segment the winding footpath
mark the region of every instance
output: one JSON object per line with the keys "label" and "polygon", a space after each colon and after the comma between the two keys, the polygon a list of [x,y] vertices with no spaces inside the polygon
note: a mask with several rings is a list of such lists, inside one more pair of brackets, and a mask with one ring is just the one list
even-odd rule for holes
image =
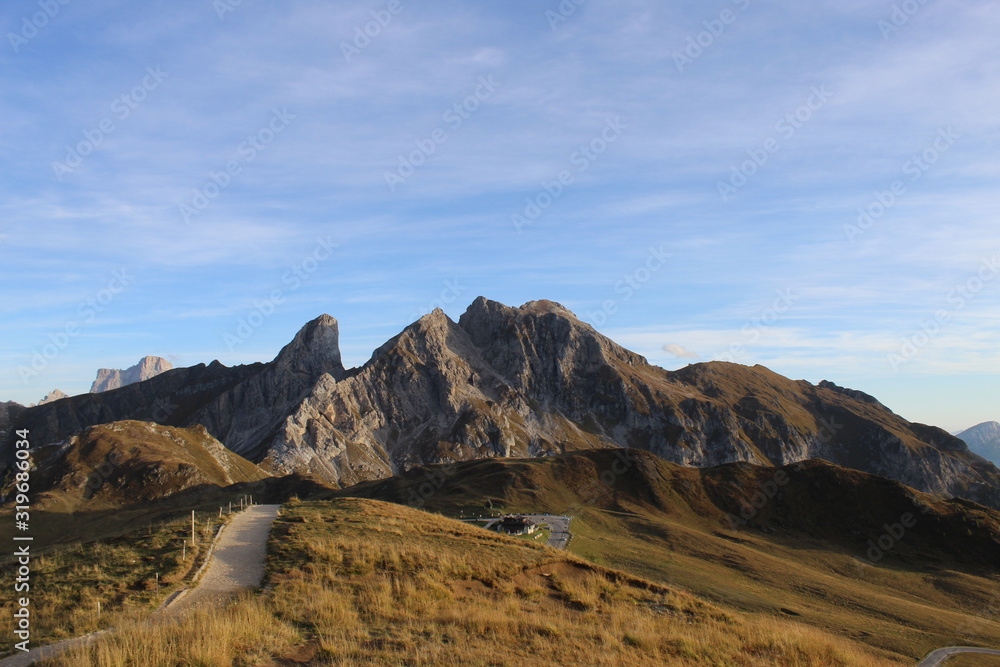
{"label": "winding footpath", "polygon": [[[216,537],[208,560],[202,569],[195,588],[186,590],[170,599],[156,614],[154,618],[177,619],[196,608],[222,606],[242,590],[259,587],[263,577],[268,537],[281,505],[255,505],[234,516]],[[0,660],[0,667],[28,667],[42,658],[54,656],[77,645],[90,642],[113,629],[54,643]]]}
{"label": "winding footpath", "polygon": [[1000,650],[971,647],[948,647],[936,650],[931,653],[918,664],[918,667],[937,667],[943,664],[951,657],[958,654],[969,653],[987,655],[1000,656]]}

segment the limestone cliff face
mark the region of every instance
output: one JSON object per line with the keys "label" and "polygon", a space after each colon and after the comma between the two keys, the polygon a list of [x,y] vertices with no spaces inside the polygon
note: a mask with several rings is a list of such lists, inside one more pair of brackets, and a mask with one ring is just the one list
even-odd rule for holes
{"label": "limestone cliff face", "polygon": [[170,362],[160,357],[152,356],[145,356],[137,364],[125,370],[109,369],[99,369],[95,380],[90,390],[91,394],[107,391],[150,379],[173,368]]}
{"label": "limestone cliff face", "polygon": [[303,327],[291,343],[285,346],[271,363],[263,365],[260,370],[206,404],[187,422],[202,424],[233,451],[251,460],[258,461],[263,457],[274,433],[307,396],[325,375],[339,380],[346,374],[340,357],[338,323],[334,318],[324,315]]}
{"label": "limestone cliff face", "polygon": [[478,298],[456,324],[440,311],[427,315],[377,350],[369,362],[343,380],[325,376],[277,432],[262,465],[276,472],[308,471],[342,485],[393,474],[420,464],[503,456],[543,456],[571,450],[627,446],[647,450],[673,462],[702,467],[736,461],[778,466],[815,457],[896,479],[921,490],[966,497],[1000,507],[1000,470],[969,452],[962,442],[939,429],[906,422],[868,395],[825,382],[819,386],[787,379],[764,368],[714,362],[671,372],[646,364],[645,359],[611,342],[557,303],[538,301],[516,308]]}
{"label": "limestone cliff face", "polygon": [[964,497],[1000,508],[1000,470],[969,451],[962,441],[937,428],[906,422],[868,395],[825,382],[818,386],[785,378],[763,367],[714,362],[668,372],[612,342],[558,304],[540,300],[515,308],[479,297],[456,323],[439,310],[420,319],[378,349],[363,367],[345,372],[339,355],[337,321],[326,315],[308,324],[271,363],[229,368],[217,364],[170,371],[147,381],[105,393],[72,398],[25,411],[16,423],[31,426],[34,443],[56,442],[91,425],[125,419],[140,419],[178,426],[201,424],[230,449],[274,473],[309,473],[340,486],[387,476],[423,464],[508,456],[538,457],[576,450],[627,447],[646,450],[674,463],[700,467],[742,461],[775,466],[815,458],[895,479],[923,491]]}
{"label": "limestone cliff face", "polygon": [[[170,370],[148,380],[105,392],[76,396],[48,405],[25,410],[15,422],[18,428],[30,428],[32,444],[39,445],[60,442],[90,426],[125,420],[139,420],[180,427],[201,425],[235,453],[258,458],[289,413],[309,394],[320,378],[327,374],[339,379],[344,375],[339,349],[337,321],[331,317],[323,316],[306,325],[272,362],[229,368],[216,361],[211,364]],[[3,458],[8,461],[11,454],[9,435]]]}

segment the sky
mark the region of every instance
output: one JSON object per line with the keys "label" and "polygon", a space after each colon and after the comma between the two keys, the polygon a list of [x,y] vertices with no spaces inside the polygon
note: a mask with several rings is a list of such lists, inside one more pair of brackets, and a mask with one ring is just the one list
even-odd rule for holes
{"label": "sky", "polygon": [[455,319],[480,295],[514,306],[536,298],[557,301],[613,339],[669,370],[712,359],[762,365],[794,379],[828,380],[871,393],[905,418],[956,430],[1000,417],[1000,228],[996,194],[1000,168],[1000,15],[993,2],[970,0],[723,0],[693,2],[638,0],[387,0],[347,3],[246,0],[9,0],[0,9],[4,37],[0,52],[0,277],[0,399],[32,404],[56,387],[70,394],[87,392],[98,367],[126,368],[145,355],[161,355],[179,367],[218,360],[228,365],[270,360],[304,323],[326,312],[339,320],[345,364],[362,365],[379,345],[437,306]]}

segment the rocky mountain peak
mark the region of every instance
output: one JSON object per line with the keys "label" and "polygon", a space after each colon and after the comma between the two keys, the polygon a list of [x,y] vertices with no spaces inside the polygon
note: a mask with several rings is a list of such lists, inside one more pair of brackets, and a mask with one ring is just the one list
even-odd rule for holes
{"label": "rocky mountain peak", "polygon": [[280,351],[273,362],[276,367],[284,371],[311,376],[317,376],[328,373],[339,379],[345,375],[339,345],[339,325],[336,319],[327,314],[323,314],[302,327],[291,342]]}
{"label": "rocky mountain peak", "polygon": [[98,370],[96,378],[89,393],[97,393],[111,390],[150,379],[173,368],[172,364],[165,359],[157,356],[145,356],[136,364],[124,370],[102,368]]}
{"label": "rocky mountain peak", "polygon": [[38,405],[45,405],[68,397],[67,394],[58,389],[54,389],[43,397],[39,402]]}
{"label": "rocky mountain peak", "polygon": [[554,314],[575,320],[579,320],[574,313],[560,304],[556,302],[548,300],[533,300],[522,305],[519,310],[524,313],[528,313],[540,315],[550,314]]}

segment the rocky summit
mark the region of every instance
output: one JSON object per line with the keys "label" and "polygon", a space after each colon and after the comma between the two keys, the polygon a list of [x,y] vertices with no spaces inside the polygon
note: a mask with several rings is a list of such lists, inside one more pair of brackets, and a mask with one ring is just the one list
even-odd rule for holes
{"label": "rocky summit", "polygon": [[170,362],[160,357],[152,356],[145,356],[135,365],[125,370],[109,369],[103,368],[98,370],[96,378],[89,392],[96,393],[115,389],[128,385],[147,380],[173,368]]}
{"label": "rocky summit", "polygon": [[533,301],[517,308],[479,297],[456,322],[439,309],[421,318],[376,350],[367,364],[347,371],[340,361],[337,320],[325,315],[310,323],[269,363],[228,368],[219,363],[169,371],[144,382],[100,394],[80,396],[23,411],[16,422],[30,428],[36,444],[60,441],[91,425],[133,418],[177,426],[202,425],[225,446],[274,474],[306,473],[338,486],[387,477],[419,465],[497,457],[541,457],[577,450],[628,447],[645,450],[680,465],[703,467],[739,461],[776,466],[814,458],[894,479],[920,490],[1000,507],[1000,470],[968,449],[964,442],[935,427],[908,422],[866,394],[825,381],[819,385],[788,379],[763,367],[710,361],[669,372],[611,341],[557,302]]}

